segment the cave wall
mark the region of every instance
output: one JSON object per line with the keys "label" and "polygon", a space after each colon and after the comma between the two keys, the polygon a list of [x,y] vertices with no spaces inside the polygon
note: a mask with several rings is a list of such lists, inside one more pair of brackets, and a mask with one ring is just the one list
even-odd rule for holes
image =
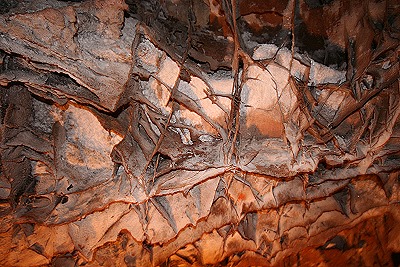
{"label": "cave wall", "polygon": [[399,203],[400,129],[399,58],[400,6],[394,1],[255,1],[150,0],[26,1],[7,0],[1,3],[0,22],[0,138],[1,142],[0,203],[0,261],[3,266],[280,266],[384,265],[396,266],[400,252]]}

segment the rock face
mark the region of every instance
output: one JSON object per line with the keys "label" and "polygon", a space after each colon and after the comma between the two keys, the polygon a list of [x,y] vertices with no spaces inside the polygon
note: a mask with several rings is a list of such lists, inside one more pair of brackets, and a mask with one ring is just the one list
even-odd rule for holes
{"label": "rock face", "polygon": [[400,122],[399,54],[400,50],[400,7],[396,1],[328,1],[296,0],[280,1],[132,0],[44,1],[7,0],[0,3],[0,152],[0,261],[2,266],[367,266],[383,265],[398,266],[400,254]]}

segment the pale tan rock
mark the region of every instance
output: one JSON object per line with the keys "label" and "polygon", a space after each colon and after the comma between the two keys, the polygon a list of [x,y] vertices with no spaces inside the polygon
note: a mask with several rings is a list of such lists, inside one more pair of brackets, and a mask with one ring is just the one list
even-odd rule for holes
{"label": "pale tan rock", "polygon": [[195,243],[196,248],[200,251],[200,255],[202,255],[202,256],[201,260],[202,264],[214,264],[220,261],[221,261],[224,250],[223,245],[223,238],[214,230],[212,233],[203,235],[202,240]]}
{"label": "pale tan rock", "polygon": [[[117,203],[110,206],[101,212],[96,212],[85,217],[78,221],[69,224],[68,229],[68,233],[73,241],[75,247],[88,259],[92,258],[93,248],[100,246],[110,240],[104,240],[103,237],[107,232],[109,228],[123,216],[128,210],[128,205],[123,203]],[[102,240],[102,243],[97,243]]]}

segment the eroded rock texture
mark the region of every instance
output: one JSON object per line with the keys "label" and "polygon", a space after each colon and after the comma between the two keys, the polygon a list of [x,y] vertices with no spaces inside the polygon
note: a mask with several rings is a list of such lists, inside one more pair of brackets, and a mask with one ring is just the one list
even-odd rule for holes
{"label": "eroded rock texture", "polygon": [[0,261],[2,266],[365,266],[395,266],[399,263],[400,243],[399,177],[400,125],[399,63],[400,7],[397,0],[375,1],[324,1],[302,0],[275,1],[179,0],[140,0],[36,1],[7,0],[0,2],[0,138],[1,142],[0,203]]}

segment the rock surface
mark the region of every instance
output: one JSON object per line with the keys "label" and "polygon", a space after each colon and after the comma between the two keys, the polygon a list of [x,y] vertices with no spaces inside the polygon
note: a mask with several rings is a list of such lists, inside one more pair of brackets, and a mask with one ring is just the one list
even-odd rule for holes
{"label": "rock surface", "polygon": [[[236,6],[228,1],[157,1],[153,0],[23,1],[6,0],[2,5],[0,16],[0,139],[1,143],[0,200],[0,262],[5,266],[265,266],[397,265],[399,260],[400,246],[399,210],[400,120],[399,54],[400,50],[400,8],[395,1],[360,1],[349,4],[345,1],[239,1]],[[320,29],[315,25],[323,18]]]}

